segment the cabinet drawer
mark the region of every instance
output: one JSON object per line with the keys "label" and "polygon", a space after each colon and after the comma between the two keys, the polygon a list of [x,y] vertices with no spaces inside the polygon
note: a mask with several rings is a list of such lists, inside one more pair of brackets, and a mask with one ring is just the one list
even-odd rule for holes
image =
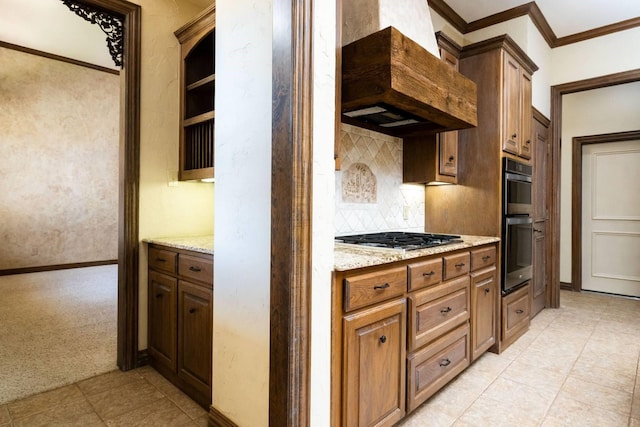
{"label": "cabinet drawer", "polygon": [[383,301],[398,296],[403,295],[407,286],[407,268],[403,266],[381,271],[350,276],[344,279],[344,290],[345,294],[344,303],[344,311],[346,312],[378,302]]}
{"label": "cabinet drawer", "polygon": [[176,265],[177,253],[152,247],[149,247],[148,256],[148,267],[154,269],[163,271],[174,274],[176,273]]}
{"label": "cabinet drawer", "polygon": [[496,263],[496,249],[494,245],[490,247],[484,248],[471,251],[471,267],[472,271],[480,269],[484,267],[492,265]]}
{"label": "cabinet drawer", "polygon": [[407,371],[407,410],[412,411],[446,384],[453,378],[469,366],[469,325],[466,323],[442,337],[432,344],[417,352],[412,354],[408,358]]}
{"label": "cabinet drawer", "polygon": [[466,274],[470,271],[470,256],[468,252],[458,254],[450,255],[443,257],[444,263],[444,275],[443,280],[447,280]]}
{"label": "cabinet drawer", "polygon": [[409,296],[409,351],[413,351],[442,335],[468,320],[470,316],[469,308],[470,304],[469,284],[470,280],[468,276],[463,276],[445,284],[418,292]]}
{"label": "cabinet drawer", "polygon": [[502,319],[502,333],[504,341],[510,341],[518,336],[529,327],[530,319],[530,285],[528,284],[503,298]]}
{"label": "cabinet drawer", "polygon": [[408,266],[408,291],[412,291],[437,284],[442,280],[442,257],[434,259],[413,263]]}
{"label": "cabinet drawer", "polygon": [[192,256],[181,254],[178,261],[178,272],[180,276],[200,281],[212,286],[213,280],[213,264],[212,260]]}

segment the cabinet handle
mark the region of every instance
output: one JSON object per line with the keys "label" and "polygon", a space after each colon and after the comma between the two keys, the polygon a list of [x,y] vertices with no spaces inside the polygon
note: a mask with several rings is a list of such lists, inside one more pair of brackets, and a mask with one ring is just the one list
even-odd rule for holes
{"label": "cabinet handle", "polygon": [[461,268],[465,266],[465,263],[457,263],[459,264],[455,264],[456,269],[457,268]]}
{"label": "cabinet handle", "polygon": [[425,273],[427,272],[423,273],[423,277],[430,277],[434,275],[436,273],[433,271],[429,271],[431,272]]}
{"label": "cabinet handle", "polygon": [[521,309],[517,309],[515,312],[518,314],[521,314],[525,312]]}
{"label": "cabinet handle", "polygon": [[483,256],[482,259],[485,263],[487,261],[492,257],[490,256],[486,255],[488,256]]}
{"label": "cabinet handle", "polygon": [[443,314],[444,314],[448,313],[452,311],[452,308],[450,307],[445,308],[447,309],[442,309],[439,311]]}
{"label": "cabinet handle", "polygon": [[390,285],[389,283],[385,283],[384,285],[377,285],[372,288],[375,290],[382,290],[387,288],[391,286]]}
{"label": "cabinet handle", "polygon": [[156,262],[160,262],[162,263],[166,262],[166,259],[160,258],[156,258]]}
{"label": "cabinet handle", "polygon": [[490,288],[485,288],[484,291],[485,294],[488,294],[490,292]]}
{"label": "cabinet handle", "polygon": [[190,270],[194,272],[200,272],[201,270],[201,268],[197,266],[190,266],[189,269]]}
{"label": "cabinet handle", "polygon": [[155,295],[157,297],[155,298],[159,298],[163,297],[163,294],[162,293],[159,293]]}
{"label": "cabinet handle", "polygon": [[543,230],[539,229],[534,228],[533,231],[535,232],[542,233],[542,231]]}
{"label": "cabinet handle", "polygon": [[379,342],[383,344],[387,341],[387,337],[384,335],[383,335],[379,338]]}
{"label": "cabinet handle", "polygon": [[190,314],[192,314],[196,312],[197,311],[196,308],[190,308],[189,311]]}
{"label": "cabinet handle", "polygon": [[450,365],[451,363],[451,361],[447,358],[446,358],[440,362],[439,366],[441,367],[445,367]]}
{"label": "cabinet handle", "polygon": [[518,138],[517,137],[517,133],[513,133],[512,135],[512,139]]}

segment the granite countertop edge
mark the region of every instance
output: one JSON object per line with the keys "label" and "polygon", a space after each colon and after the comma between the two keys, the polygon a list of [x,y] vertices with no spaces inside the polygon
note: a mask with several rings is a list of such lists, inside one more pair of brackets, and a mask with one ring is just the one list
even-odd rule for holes
{"label": "granite countertop edge", "polygon": [[499,242],[500,238],[492,236],[483,236],[461,235],[463,242],[410,251],[398,251],[390,249],[368,248],[361,247],[339,243],[335,243],[334,254],[334,271],[346,271],[360,268],[380,265],[421,257],[445,253],[489,244]]}
{"label": "granite countertop edge", "polygon": [[144,238],[142,241],[146,243],[160,245],[172,248],[187,250],[200,253],[214,255],[213,244],[213,235],[206,235],[204,236],[192,236],[170,237]]}

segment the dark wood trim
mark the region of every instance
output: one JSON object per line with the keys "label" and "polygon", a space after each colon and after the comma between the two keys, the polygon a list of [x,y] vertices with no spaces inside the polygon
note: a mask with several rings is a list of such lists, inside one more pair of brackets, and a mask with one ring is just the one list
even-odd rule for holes
{"label": "dark wood trim", "polygon": [[138,351],[136,367],[138,367],[145,366],[149,364],[149,355],[147,349],[143,349],[145,350],[140,350]]}
{"label": "dark wood trim", "polygon": [[209,407],[208,418],[208,425],[215,427],[237,427],[237,424],[236,424],[224,415],[219,411],[212,405]]}
{"label": "dark wood trim", "polygon": [[582,195],[583,191],[582,184],[582,154],[583,146],[588,144],[609,143],[634,140],[640,139],[640,130],[576,137],[572,139],[572,235],[572,287],[574,291],[582,291]]}
{"label": "dark wood trim", "polygon": [[311,255],[312,166],[312,114],[313,110],[312,85],[312,9],[314,2],[310,0],[274,0],[273,5],[273,16],[280,24],[274,27],[272,50],[273,68],[272,107],[272,180],[271,218],[270,355],[269,384],[269,425],[290,426],[309,426],[310,328]]}
{"label": "dark wood trim", "polygon": [[560,282],[560,289],[564,290],[568,290],[572,291],[573,289],[572,284],[570,283],[564,282]]}
{"label": "dark wood trim", "polygon": [[548,118],[535,107],[532,106],[532,114],[534,119],[541,123],[544,127],[549,128],[551,124],[551,122],[549,118]]}
{"label": "dark wood trim", "polygon": [[6,42],[0,40],[0,47],[18,51],[50,59],[67,63],[84,67],[111,74],[117,75],[121,74],[119,70],[113,69],[66,57],[18,45]]}
{"label": "dark wood trim", "polygon": [[336,0],[336,63],[335,86],[336,90],[335,95],[335,121],[334,152],[335,170],[337,171],[341,169],[341,160],[340,156],[341,142],[341,106],[342,84],[342,79],[337,77],[342,75],[342,7],[343,3],[342,0]]}
{"label": "dark wood trim", "polygon": [[640,26],[640,18],[634,18],[575,34],[558,38],[555,34],[535,1],[521,5],[475,21],[468,23],[459,15],[443,0],[428,0],[429,6],[452,25],[456,29],[461,33],[464,34],[527,15],[538,29],[540,33],[550,47],[553,48],[590,39]]}
{"label": "dark wood trim", "polygon": [[118,260],[106,260],[102,261],[98,261],[77,263],[73,263],[52,265],[31,267],[19,268],[0,270],[0,276],[19,274],[25,274],[30,273],[52,271],[99,266],[118,264]]}
{"label": "dark wood trim", "polygon": [[456,29],[463,34],[468,33],[467,29],[468,25],[466,21],[459,15],[443,0],[428,0],[428,5],[435,11],[452,25]]}
{"label": "dark wood trim", "polygon": [[118,280],[117,365],[122,370],[130,370],[137,366],[138,347],[139,251],[139,175],[140,153],[140,93],[141,71],[141,6],[123,0],[82,0],[83,3],[122,15],[124,19],[124,44],[122,77],[121,104],[120,170],[119,175],[120,186],[119,199],[118,237]]}
{"label": "dark wood trim", "polygon": [[561,151],[562,116],[562,95],[633,82],[640,81],[640,69],[623,72],[607,75],[589,79],[571,82],[551,87],[551,129],[552,159],[550,167],[550,178],[553,186],[551,200],[549,229],[547,233],[551,246],[551,272],[550,283],[552,288],[551,299],[551,307],[558,308],[560,303],[559,299],[560,281],[560,197]]}
{"label": "dark wood trim", "polygon": [[640,26],[640,17],[638,17],[604,26],[567,36],[558,38],[553,47],[558,47],[606,35],[626,30]]}

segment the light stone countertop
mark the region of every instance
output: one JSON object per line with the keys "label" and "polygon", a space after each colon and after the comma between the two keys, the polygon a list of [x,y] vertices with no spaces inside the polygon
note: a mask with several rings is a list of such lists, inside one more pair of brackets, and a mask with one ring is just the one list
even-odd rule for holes
{"label": "light stone countertop", "polygon": [[334,255],[334,271],[345,271],[364,267],[373,266],[420,257],[454,251],[462,249],[494,243],[500,241],[499,237],[461,235],[462,243],[455,243],[423,249],[404,251],[391,249],[366,247],[335,242]]}
{"label": "light stone countertop", "polygon": [[155,238],[147,238],[143,239],[143,242],[156,244],[178,249],[182,249],[213,255],[213,242],[214,238],[213,235],[206,235],[204,236],[167,237]]}

